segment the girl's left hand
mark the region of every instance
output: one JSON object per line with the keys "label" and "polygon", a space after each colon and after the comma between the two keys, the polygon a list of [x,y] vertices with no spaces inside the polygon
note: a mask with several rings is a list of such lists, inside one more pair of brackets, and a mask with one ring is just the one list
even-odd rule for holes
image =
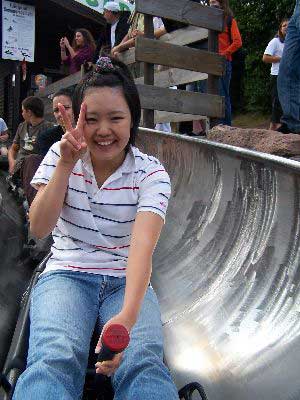
{"label": "girl's left hand", "polygon": [[[115,355],[113,359],[108,361],[98,362],[95,365],[97,374],[102,374],[107,376],[111,376],[117,369],[121,363],[123,352]],[[129,334],[135,322],[129,320],[125,315],[121,312],[109,320],[104,326],[102,332],[109,326],[112,324],[120,324],[124,326],[127,330]],[[101,348],[101,340],[102,334],[101,334],[94,352],[99,355]]]}

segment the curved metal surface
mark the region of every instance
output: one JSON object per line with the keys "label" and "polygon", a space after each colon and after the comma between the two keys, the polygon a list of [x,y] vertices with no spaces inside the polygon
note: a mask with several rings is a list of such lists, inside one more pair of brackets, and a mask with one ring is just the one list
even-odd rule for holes
{"label": "curved metal surface", "polygon": [[141,150],[154,155],[162,161],[170,174],[173,185],[173,196],[170,202],[166,224],[155,254],[153,280],[153,285],[159,295],[164,326],[166,359],[171,369],[178,387],[196,380],[203,385],[209,400],[300,400],[300,381],[298,367],[300,363],[300,290],[300,251],[299,244],[300,212],[300,164],[277,157],[195,139],[141,130],[138,146]]}

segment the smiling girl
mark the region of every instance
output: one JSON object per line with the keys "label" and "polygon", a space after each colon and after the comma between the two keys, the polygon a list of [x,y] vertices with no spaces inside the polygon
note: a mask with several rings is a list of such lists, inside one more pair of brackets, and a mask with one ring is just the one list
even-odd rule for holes
{"label": "smiling girl", "polygon": [[[33,233],[41,238],[52,232],[54,241],[51,257],[32,294],[30,338],[27,368],[18,381],[14,399],[81,399],[91,338],[95,325],[104,329],[114,322],[125,326],[130,333],[130,343],[122,358],[119,354],[111,361],[96,364],[96,373],[111,375],[116,400],[143,399],[155,399],[171,400],[178,399],[177,390],[163,361],[163,341],[159,307],[155,293],[149,284],[152,266],[152,255],[163,225],[170,192],[170,182],[168,174],[158,160],[140,152],[134,145],[141,112],[139,97],[133,81],[126,67],[120,62],[105,57],[99,59],[96,71],[84,79],[77,87],[73,101],[73,110],[78,121],[75,129],[63,107],[59,105],[67,131],[60,142],[53,145],[40,166],[32,182],[39,190],[30,210],[30,222]],[[99,340],[96,351],[101,349]]]}

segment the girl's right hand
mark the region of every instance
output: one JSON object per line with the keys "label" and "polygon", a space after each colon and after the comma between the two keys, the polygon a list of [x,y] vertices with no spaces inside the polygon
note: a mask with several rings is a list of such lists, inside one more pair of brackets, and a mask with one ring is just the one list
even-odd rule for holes
{"label": "girl's right hand", "polygon": [[65,49],[65,43],[64,38],[61,38],[60,41],[60,45],[61,49]]}
{"label": "girl's right hand", "polygon": [[69,165],[73,167],[76,163],[87,150],[87,145],[84,138],[84,128],[86,113],[86,104],[82,103],[78,120],[77,124],[75,128],[72,127],[72,123],[70,118],[67,114],[65,109],[63,105],[59,103],[58,106],[66,129],[66,133],[62,137],[60,144],[60,158],[63,163]]}

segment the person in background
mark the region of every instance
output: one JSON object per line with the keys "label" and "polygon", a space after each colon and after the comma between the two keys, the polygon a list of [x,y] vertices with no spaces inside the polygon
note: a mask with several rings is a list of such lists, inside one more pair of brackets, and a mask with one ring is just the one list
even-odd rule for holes
{"label": "person in background", "polygon": [[[111,51],[111,56],[117,57],[119,53],[123,52],[135,46],[136,37],[144,34],[144,15],[140,13],[133,11],[129,19],[130,26],[127,33],[123,39],[119,44],[114,46]],[[163,35],[167,32],[161,19],[157,17],[153,17],[154,27],[154,37],[157,39]]]}
{"label": "person in background", "polygon": [[226,57],[226,65],[225,74],[220,79],[219,87],[219,91],[220,95],[225,97],[225,118],[220,121],[222,123],[226,125],[231,126],[231,108],[230,89],[230,85],[232,70],[232,54],[242,47],[242,39],[238,27],[236,20],[233,18],[233,14],[229,6],[229,0],[209,0],[209,6],[221,9],[224,11],[225,25],[225,31],[219,34],[219,54]]}
{"label": "person in background", "polygon": [[293,133],[300,134],[300,26],[299,22],[300,18],[300,0],[297,0],[296,3],[293,15],[289,22],[287,33],[278,76],[277,84],[278,94],[281,105],[283,111],[283,115],[281,119],[282,126],[276,130],[282,133]]}
{"label": "person in background", "polygon": [[94,55],[96,46],[92,34],[87,30],[82,28],[76,30],[72,45],[71,46],[67,37],[60,38],[61,57],[62,63],[69,66],[69,70],[70,74],[80,71],[81,67],[84,63],[92,62]]}
{"label": "person in background", "polygon": [[70,120],[74,123],[74,120],[72,104],[72,92],[68,89],[62,89],[54,94],[53,101],[53,113],[57,123],[57,125],[51,128],[46,130],[39,135],[37,139],[37,153],[44,157],[47,153],[51,146],[56,142],[60,141],[62,136],[65,132],[65,128],[61,113],[58,105],[61,104],[63,105]]}
{"label": "person in background", "polygon": [[283,19],[280,24],[279,29],[277,34],[269,43],[264,53],[263,58],[263,62],[267,63],[272,64],[271,69],[271,88],[272,108],[272,112],[270,125],[269,130],[277,130],[281,125],[280,121],[282,114],[282,109],[279,101],[277,87],[277,80],[280,67],[280,63],[282,56],[284,48],[284,43],[287,31],[288,25],[288,19]]}
{"label": "person in background", "polygon": [[19,124],[19,125],[12,144],[8,152],[9,172],[11,175],[16,173],[21,167],[24,157],[28,155],[36,152],[35,147],[37,136],[45,130],[53,126],[53,124],[44,120],[44,105],[42,100],[38,97],[34,96],[30,96],[23,100],[22,105],[22,116],[25,121]]}
{"label": "person in background", "polygon": [[74,124],[74,118],[72,104],[72,92],[68,89],[61,89],[53,96],[53,113],[58,125],[50,128],[40,133],[37,138],[36,143],[36,153],[25,157],[21,169],[21,175],[22,187],[29,206],[30,206],[36,195],[37,191],[31,184],[31,181],[39,166],[45,156],[52,145],[60,140],[65,132],[64,122],[59,108],[59,104],[63,105],[65,109],[65,112],[72,124]]}
{"label": "person in background", "polygon": [[109,54],[112,48],[119,45],[128,32],[130,25],[128,21],[131,12],[125,11],[121,11],[119,3],[114,1],[109,1],[104,5],[104,9],[103,16],[106,20],[107,24],[106,28],[99,40],[95,54],[94,62],[96,62],[100,54]]}
{"label": "person in background", "polygon": [[1,117],[0,120],[0,156],[7,156],[8,151],[7,149],[7,145],[9,137],[9,133],[8,128],[5,122]]}

